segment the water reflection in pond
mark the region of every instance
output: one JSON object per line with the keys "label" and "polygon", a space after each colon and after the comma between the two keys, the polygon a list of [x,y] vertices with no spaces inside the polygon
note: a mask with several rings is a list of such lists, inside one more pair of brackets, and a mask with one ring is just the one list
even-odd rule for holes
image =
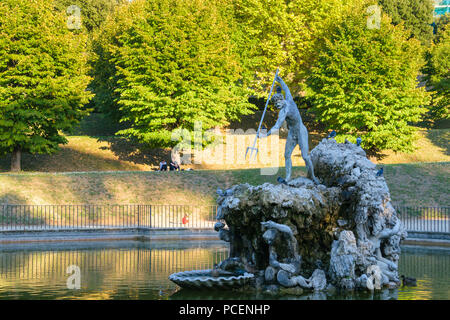
{"label": "water reflection in pond", "polygon": [[417,279],[417,287],[410,287],[406,286],[399,289],[399,300],[450,300],[450,248],[435,249],[431,250],[425,247],[403,247],[401,258],[399,264],[399,274],[409,276]]}
{"label": "water reflection in pond", "polygon": [[[345,295],[319,293],[313,294],[305,294],[299,297],[288,296],[272,297],[251,292],[195,291],[181,290],[167,278],[171,273],[188,270],[208,269],[228,256],[228,250],[224,242],[214,241],[203,242],[195,241],[131,242],[101,243],[96,242],[75,244],[71,243],[55,245],[46,244],[3,246],[0,250],[0,299],[178,299],[344,299],[450,299],[450,286],[449,282],[450,250],[419,251],[406,248],[402,255],[399,266],[399,273],[417,278],[418,287],[403,287],[393,290],[385,290],[372,294],[365,292],[356,292]],[[68,289],[67,282],[72,272],[67,273],[67,268],[72,265],[79,267],[81,289]]]}

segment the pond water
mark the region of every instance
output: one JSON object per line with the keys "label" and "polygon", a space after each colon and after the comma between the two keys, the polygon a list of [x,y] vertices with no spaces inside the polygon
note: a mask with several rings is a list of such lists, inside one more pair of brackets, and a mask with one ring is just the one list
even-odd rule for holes
{"label": "pond water", "polygon": [[[228,247],[221,241],[157,241],[151,242],[122,241],[118,242],[96,242],[52,244],[39,244],[5,245],[0,248],[0,299],[146,299],[155,300],[178,299],[351,299],[450,300],[450,249],[425,249],[421,247],[404,247],[399,264],[399,273],[417,278],[417,287],[402,287],[391,290],[386,289],[375,293],[357,292],[344,295],[323,293],[313,294],[305,294],[301,296],[269,296],[253,293],[194,291],[182,290],[173,283],[168,280],[168,276],[175,272],[198,269],[208,269],[228,256]],[[80,288],[72,288],[77,283],[72,281],[76,267],[79,272]]]}

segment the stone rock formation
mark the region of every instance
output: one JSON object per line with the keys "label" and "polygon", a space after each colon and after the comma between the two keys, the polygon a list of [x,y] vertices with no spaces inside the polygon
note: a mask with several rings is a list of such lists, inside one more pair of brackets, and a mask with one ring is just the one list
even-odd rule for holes
{"label": "stone rock formation", "polygon": [[281,288],[301,288],[319,291],[332,287],[351,290],[359,288],[372,290],[387,286],[393,287],[400,284],[397,269],[400,252],[400,241],[406,237],[406,232],[390,201],[389,191],[383,176],[376,176],[376,166],[367,158],[363,148],[348,142],[340,144],[332,139],[324,139],[310,153],[316,175],[322,184],[316,184],[307,178],[299,177],[288,181],[287,185],[266,183],[256,186],[245,184],[236,185],[219,194],[216,229],[222,239],[230,244],[230,257],[219,264],[220,269],[235,272],[244,270],[255,275],[254,285],[258,288],[271,291]]}

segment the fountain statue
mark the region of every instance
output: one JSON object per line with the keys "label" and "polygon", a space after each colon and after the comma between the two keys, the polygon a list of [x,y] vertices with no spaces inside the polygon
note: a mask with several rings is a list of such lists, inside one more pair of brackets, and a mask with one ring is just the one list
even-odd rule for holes
{"label": "fountain statue", "polygon": [[367,157],[360,145],[348,142],[338,144],[333,138],[325,138],[305,157],[310,159],[308,166],[308,178],[302,177],[287,179],[280,184],[265,183],[261,185],[239,184],[218,193],[217,223],[214,228],[219,234],[220,239],[229,243],[229,257],[210,270],[189,271],[171,275],[169,279],[183,287],[212,288],[249,286],[259,291],[273,293],[288,290],[320,292],[326,290],[377,290],[383,288],[394,288],[399,286],[398,263],[400,252],[400,241],[406,237],[406,232],[391,203],[389,191],[383,175],[377,174],[376,166]]}
{"label": "fountain statue", "polygon": [[314,174],[314,169],[309,154],[308,133],[307,129],[303,123],[298,109],[288,87],[277,73],[274,79],[281,85],[281,89],[285,91],[285,96],[284,98],[281,92],[277,92],[271,99],[273,103],[279,110],[278,118],[274,126],[268,131],[266,136],[271,135],[274,131],[278,131],[285,121],[289,130],[286,141],[284,158],[285,156],[286,181],[290,181],[291,177],[292,163],[291,156],[294,149],[298,144],[301,151],[301,155],[305,162],[309,178],[311,178],[315,183],[319,183]]}

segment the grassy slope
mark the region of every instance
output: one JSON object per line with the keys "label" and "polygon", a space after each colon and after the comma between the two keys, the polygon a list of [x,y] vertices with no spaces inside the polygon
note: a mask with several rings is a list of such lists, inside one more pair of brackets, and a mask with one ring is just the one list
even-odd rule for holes
{"label": "grassy slope", "polygon": [[[170,151],[160,149],[146,150],[140,146],[112,135],[118,128],[113,126],[110,121],[98,114],[93,114],[82,122],[79,127],[74,130],[73,135],[67,136],[69,144],[61,145],[60,151],[52,155],[38,155],[22,154],[22,170],[29,172],[59,172],[90,171],[148,171],[157,168],[162,159],[170,160]],[[374,163],[385,164],[420,162],[450,162],[450,130],[447,125],[446,129],[436,129],[430,130],[420,129],[416,152],[409,154],[385,151],[380,159],[370,158]],[[214,169],[218,170],[256,168],[268,165],[260,161],[254,164],[250,164],[244,160],[245,148],[252,145],[255,135],[233,135],[234,147],[231,154],[231,160],[224,164],[206,164],[206,163],[182,166],[186,168],[191,167],[195,169]],[[245,117],[238,123],[232,123],[229,128],[234,129],[243,128],[243,131],[252,128],[257,128],[261,111],[253,115]],[[286,132],[282,130],[279,143],[271,144],[275,137],[266,138],[263,142],[267,142],[271,150],[278,146],[278,162],[281,166],[284,162],[284,148]],[[318,132],[316,128],[309,128],[309,139],[310,149],[314,148],[327,134],[324,132]],[[10,155],[0,157],[0,172],[8,172],[10,167]],[[270,110],[266,113],[264,124],[270,128],[276,121],[276,112]],[[298,145],[292,154],[293,165],[304,166]],[[310,121],[305,117],[305,124],[310,125]]]}
{"label": "grassy slope", "polygon": [[[175,172],[122,172],[74,173],[4,174],[0,176],[0,202],[38,204],[74,204],[89,203],[93,204],[122,203],[183,204],[201,204],[206,205],[215,204],[216,192],[217,187],[226,188],[234,184],[247,182],[254,185],[266,182],[276,183],[276,177],[284,174],[284,168],[280,168],[276,175],[260,175],[260,169],[228,170],[206,170]],[[384,165],[386,180],[390,189],[393,202],[397,205],[444,206],[449,204],[449,197],[448,192],[450,163],[420,163],[416,164],[404,164]],[[304,167],[295,167],[293,174],[306,176],[306,172]]]}
{"label": "grassy slope", "polygon": [[[61,151],[53,155],[23,155],[22,164],[25,173],[8,175],[10,156],[0,158],[0,186],[0,202],[39,204],[105,203],[214,204],[215,191],[218,187],[225,188],[237,183],[248,182],[252,184],[259,184],[265,182],[276,183],[276,176],[284,176],[284,168],[280,168],[279,172],[270,176],[261,175],[259,167],[271,166],[259,163],[251,164],[243,161],[245,148],[253,143],[254,135],[241,135],[236,137],[236,147],[233,151],[234,163],[185,165],[184,168],[209,169],[179,172],[153,172],[161,159],[170,159],[169,150],[143,150],[125,140],[110,135],[117,130],[99,115],[93,115],[85,120],[75,131],[73,136],[68,136],[69,143],[61,147]],[[385,152],[381,159],[370,158],[374,162],[385,167],[385,176],[395,203],[401,205],[449,205],[448,191],[450,163],[450,129],[439,129],[427,130],[421,129],[417,143],[418,150],[412,154]],[[305,175],[304,163],[297,146],[293,154],[294,175]],[[256,128],[260,114],[245,118],[241,123],[230,125],[230,128]],[[280,166],[284,166],[284,154],[285,132],[281,132],[281,138],[278,151],[278,159]],[[311,149],[324,137],[325,133],[318,133],[311,127],[310,144]],[[275,112],[269,111],[265,123],[267,127],[271,127],[277,118]],[[68,172],[56,174],[50,172]]]}
{"label": "grassy slope", "polygon": [[[117,137],[68,136],[68,144],[61,146],[61,150],[53,155],[38,155],[22,154],[22,169],[27,172],[57,172],[102,171],[147,171],[156,169],[162,159],[170,160],[170,151],[161,149],[140,151],[137,146]],[[385,151],[381,159],[370,158],[374,163],[383,164],[427,162],[450,162],[450,129],[437,129],[433,130],[421,130],[416,144],[417,148],[416,152],[410,154]],[[232,152],[232,160],[224,164],[200,164],[184,165],[183,168],[191,167],[195,169],[234,169],[257,168],[265,165],[263,160],[251,165],[244,160],[245,148],[253,144],[254,136],[250,135],[235,135],[234,140],[234,148]],[[283,166],[284,160],[284,145],[286,141],[282,133],[279,144],[273,145],[274,137],[266,138],[269,146],[278,146],[278,163]],[[293,165],[303,166],[304,164],[298,145],[292,154]],[[8,172],[10,167],[10,155],[0,158],[0,172]],[[323,134],[310,133],[310,146],[311,150],[323,138]]]}

